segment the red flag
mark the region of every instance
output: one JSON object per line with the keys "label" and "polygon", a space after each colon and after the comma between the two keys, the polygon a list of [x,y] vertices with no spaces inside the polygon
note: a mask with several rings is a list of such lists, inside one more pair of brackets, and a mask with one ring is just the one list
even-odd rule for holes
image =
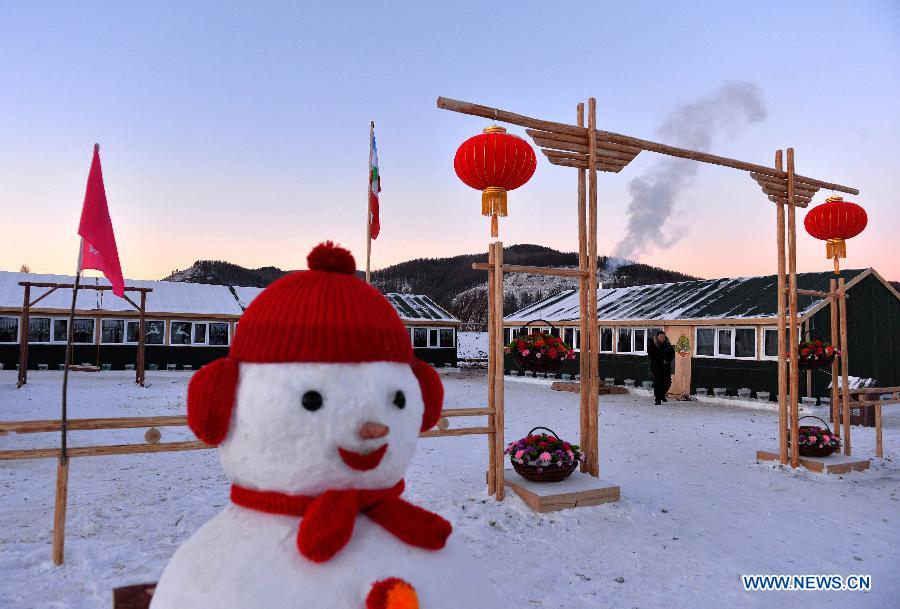
{"label": "red flag", "polygon": [[374,132],[374,124],[373,122],[370,131],[370,154],[369,177],[369,211],[370,231],[371,239],[376,239],[380,233],[380,226],[379,193],[381,191],[380,176],[376,143]]}
{"label": "red flag", "polygon": [[95,144],[93,157],[88,178],[86,191],[78,233],[82,238],[82,248],[79,269],[93,269],[101,271],[111,284],[115,295],[124,298],[124,283],[113,229],[108,209],[99,155],[99,145]]}

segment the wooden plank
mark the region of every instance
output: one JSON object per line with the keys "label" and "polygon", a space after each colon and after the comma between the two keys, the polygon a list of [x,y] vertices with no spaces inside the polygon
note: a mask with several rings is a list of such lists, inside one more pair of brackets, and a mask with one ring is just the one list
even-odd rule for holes
{"label": "wooden plank", "polygon": [[875,404],[875,453],[877,458],[883,458],[883,436],[882,413],[882,403]]}
{"label": "wooden plank", "polygon": [[596,124],[596,100],[592,97],[588,99],[587,116],[590,149],[588,171],[588,216],[587,225],[588,233],[588,320],[590,340],[588,353],[589,357],[587,386],[588,392],[588,438],[589,442],[588,463],[588,473],[595,477],[599,477],[599,445],[598,430],[599,404],[598,391],[599,363],[598,358],[599,348],[599,329],[597,303],[598,218],[596,156],[597,133]]}
{"label": "wooden plank", "polygon": [[[848,387],[849,365],[849,355],[848,344],[845,287],[845,282],[843,276],[837,280],[837,287],[839,295],[839,319],[841,378],[841,387]],[[850,424],[849,397],[849,392],[842,392],[843,413],[843,444],[844,454],[848,456],[852,455]]]}
{"label": "wooden plank", "polygon": [[494,299],[494,293],[495,251],[493,243],[489,243],[488,250],[488,350],[488,407],[494,414],[488,416],[487,425],[490,430],[488,437],[488,464],[487,477],[488,495],[496,495],[498,484],[496,476],[497,467],[496,460],[497,429],[496,422],[496,387],[493,381],[495,368],[498,364],[493,348],[494,343],[497,339],[494,335],[495,328],[492,322]]}
{"label": "wooden plank", "polygon": [[[778,349],[778,395],[779,417],[779,460],[782,465],[786,465],[788,461],[787,450],[787,431],[789,423],[788,414],[788,402],[787,395],[788,387],[786,351],[786,283],[785,220],[785,211],[783,202],[779,202],[776,208],[777,271]],[[777,150],[775,160],[775,167],[780,171],[783,165],[782,150]]]}
{"label": "wooden plank", "polygon": [[[757,173],[783,179],[788,178],[784,173],[768,167],[707,153],[680,148],[611,132],[593,129],[593,140],[630,146],[658,153]],[[535,129],[584,137],[584,127],[542,120],[490,107],[443,97],[437,97],[437,108],[477,116]],[[855,195],[859,194],[859,189],[797,175],[796,180],[802,183]]]}
{"label": "wooden plank", "polygon": [[[106,456],[130,454],[169,452],[215,448],[199,441],[174,442],[153,444],[140,444],[106,445],[79,447],[68,447],[67,452],[69,457]],[[0,451],[0,460],[13,460],[47,458],[56,458],[60,456],[60,448],[47,448],[45,449],[25,449]]]}
{"label": "wooden plank", "polygon": [[418,437],[422,438],[451,437],[458,436],[473,435],[494,434],[494,427],[484,426],[482,427],[474,427],[453,429],[441,430],[432,430],[420,433]]}
{"label": "wooden plank", "polygon": [[[565,277],[581,277],[586,275],[585,271],[574,269],[529,266],[521,265],[502,265],[502,269],[504,273],[519,273]],[[490,263],[473,263],[472,268],[476,270],[484,270],[488,271],[492,268]]]}
{"label": "wooden plank", "polygon": [[440,416],[447,417],[457,417],[480,416],[485,416],[493,414],[493,411],[489,408],[458,408],[454,409],[443,409]]}
{"label": "wooden plank", "polygon": [[[579,268],[582,274],[579,278],[579,347],[581,355],[579,359],[579,375],[580,380],[587,380],[589,373],[588,363],[589,327],[587,321],[587,313],[588,281],[589,273],[587,253],[587,204],[586,168],[578,170],[577,181],[577,212]],[[579,394],[579,442],[583,443],[589,437],[588,418],[588,396],[587,391]],[[584,103],[578,103],[577,108],[577,122],[580,128],[585,126]],[[580,472],[588,472],[588,463],[581,461]]]}
{"label": "wooden plank", "polygon": [[[892,393],[896,393],[900,392],[900,386],[884,387],[885,388],[874,387],[853,389],[849,389],[848,392],[850,395],[859,394],[867,394],[876,393],[881,394]],[[843,388],[839,391],[843,394]]]}
{"label": "wooden plank", "polygon": [[[587,163],[579,160],[560,158],[548,158],[549,162],[555,165],[577,168],[583,169],[587,169]],[[596,171],[602,171],[614,173],[620,172],[625,167],[618,165],[612,165],[604,163],[597,163],[595,167]]]}
{"label": "wooden plank", "polygon": [[[841,432],[839,416],[840,411],[838,389],[838,383],[834,381],[838,378],[838,370],[839,362],[837,357],[832,362],[831,367],[832,377],[831,390],[831,419],[834,423],[835,428],[834,434],[840,438]],[[839,345],[838,326],[838,309],[840,305],[839,300],[835,299],[829,303],[830,311],[830,336],[833,345]],[[831,294],[836,294],[837,286],[836,280],[832,278],[829,284]]]}
{"label": "wooden plank", "polygon": [[[18,285],[23,286],[70,289],[74,288],[74,283],[54,283],[21,281]],[[112,290],[112,286],[98,285],[80,285],[79,290],[102,291]],[[123,291],[148,292],[152,292],[153,288],[136,287],[130,286],[125,286]]]}
{"label": "wooden plank", "polygon": [[[111,418],[73,419],[67,421],[67,427],[69,431],[82,430],[119,429],[149,427],[180,426],[187,424],[187,417],[183,415],[174,415],[170,416],[129,417]],[[58,420],[31,420],[29,421],[0,421],[0,431],[6,431],[16,433],[35,433],[60,431],[62,423]]]}
{"label": "wooden plank", "polygon": [[[869,468],[871,463],[870,459],[847,457],[837,453],[827,457],[799,457],[799,464],[809,470],[818,473],[822,473],[840,475],[847,474],[853,471],[863,471]],[[778,454],[773,451],[761,450],[757,452],[756,459],[759,461],[774,461],[778,460]]]}
{"label": "wooden plank", "polygon": [[[68,467],[69,461],[60,457],[58,461],[55,495],[54,515],[52,537],[52,561],[57,566],[63,564],[64,558],[65,527],[67,503],[68,475]],[[71,454],[71,449],[68,450],[69,454]]]}
{"label": "wooden plank", "polygon": [[[540,513],[544,513],[579,507],[593,506],[620,500],[620,487],[592,477],[593,483],[592,487],[572,491],[571,478],[559,483],[547,483],[541,484],[528,482],[510,470],[505,479],[505,484],[509,487],[533,510]],[[571,476],[583,476],[578,471]],[[560,492],[552,492],[558,488]]]}
{"label": "wooden plank", "polygon": [[494,327],[494,343],[491,344],[497,364],[494,369],[494,376],[491,381],[495,387],[495,422],[494,431],[495,437],[496,499],[501,502],[505,496],[504,473],[505,426],[504,400],[505,396],[503,361],[504,356],[503,333],[503,303],[504,299],[503,278],[503,243],[498,241],[494,245],[495,251],[493,279],[495,283],[494,290],[493,316],[488,320]]}
{"label": "wooden plank", "polygon": [[799,465],[799,382],[798,349],[799,338],[797,320],[798,313],[796,268],[797,264],[796,247],[796,213],[794,196],[794,187],[795,173],[793,148],[787,148],[788,203],[787,207],[788,217],[787,251],[788,271],[788,283],[789,295],[788,299],[789,319],[789,346],[790,366],[789,370],[790,400],[789,406],[790,410],[791,466],[795,468]]}

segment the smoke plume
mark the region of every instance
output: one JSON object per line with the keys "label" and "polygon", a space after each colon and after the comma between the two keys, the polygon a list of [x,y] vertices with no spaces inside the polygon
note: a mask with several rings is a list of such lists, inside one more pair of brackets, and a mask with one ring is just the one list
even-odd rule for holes
{"label": "smoke plume", "polygon": [[[667,249],[685,236],[684,231],[664,230],[674,210],[678,196],[692,181],[700,166],[698,162],[661,155],[643,174],[631,180],[627,186],[632,199],[628,206],[627,233],[615,248],[615,255],[636,260],[640,254],[655,249]],[[655,131],[662,143],[700,151],[709,151],[714,138],[723,133],[733,137],[746,125],[764,120],[767,114],[764,97],[758,84],[745,81],[728,81],[698,100],[676,107]]]}

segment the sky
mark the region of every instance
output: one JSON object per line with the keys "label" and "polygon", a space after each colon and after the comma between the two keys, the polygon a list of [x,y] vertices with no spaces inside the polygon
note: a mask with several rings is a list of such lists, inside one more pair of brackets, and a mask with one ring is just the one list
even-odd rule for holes
{"label": "sky", "polygon": [[[436,109],[437,96],[475,102],[549,120],[574,123],[577,102],[597,98],[598,128],[648,139],[661,139],[660,127],[674,111],[733,81],[754,83],[765,100],[765,119],[714,134],[711,152],[771,166],[776,148],[795,148],[797,173],[859,188],[860,196],[844,196],[866,207],[870,226],[849,244],[844,268],[874,267],[888,279],[900,279],[900,3],[889,1],[845,2],[757,2],[747,6],[715,2],[432,2],[73,3],[0,2],[0,270],[73,273],[79,244],[76,232],[94,142],[100,143],[106,190],[126,278],[159,279],[200,259],[220,259],[250,267],[305,268],[305,257],[314,244],[329,238],[346,246],[365,264],[369,120],[375,120],[382,178],[382,234],[373,244],[373,269],[410,259],[487,251],[490,221],[480,215],[480,194],[458,181],[451,161],[458,145],[490,124],[486,120]],[[704,164],[686,181],[658,240],[639,255],[639,261],[706,278],[775,273],[775,207],[744,172]],[[566,251],[577,250],[576,170],[551,165],[539,154],[537,171],[529,184],[509,193],[509,216],[500,220],[500,236],[505,244],[536,243]],[[610,254],[627,230],[630,180],[654,170],[656,155],[644,152],[620,174],[599,174],[599,251]],[[823,243],[805,234],[798,211],[798,269],[804,271],[830,270]],[[832,193],[820,191],[813,205]]]}

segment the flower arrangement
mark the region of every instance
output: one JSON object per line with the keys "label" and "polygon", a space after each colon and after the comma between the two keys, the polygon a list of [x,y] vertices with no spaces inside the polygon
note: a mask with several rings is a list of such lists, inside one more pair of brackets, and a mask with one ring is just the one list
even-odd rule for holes
{"label": "flower arrangement", "polygon": [[542,371],[558,370],[564,361],[574,359],[575,353],[560,338],[544,332],[538,332],[530,334],[519,336],[505,347],[504,351],[513,355],[519,365],[529,370]]}
{"label": "flower arrangement", "polygon": [[801,342],[798,347],[798,364],[801,369],[813,369],[825,367],[831,364],[834,360],[836,356],[840,355],[840,351],[830,344],[817,339]]}
{"label": "flower arrangement", "polygon": [[690,354],[691,347],[690,342],[686,334],[682,333],[677,341],[674,346],[674,350],[678,356],[685,357]]}
{"label": "flower arrangement", "polygon": [[841,444],[840,439],[833,434],[826,424],[825,428],[813,425],[799,426],[798,444],[800,454],[804,456],[826,456],[840,449]]}
{"label": "flower arrangement", "polygon": [[[509,444],[504,452],[510,456],[510,461],[518,473],[527,479],[539,481],[557,481],[565,478],[575,469],[584,456],[578,445],[568,443],[559,438],[553,431],[545,428],[534,428],[527,436]],[[533,434],[537,429],[546,429],[549,433]]]}

